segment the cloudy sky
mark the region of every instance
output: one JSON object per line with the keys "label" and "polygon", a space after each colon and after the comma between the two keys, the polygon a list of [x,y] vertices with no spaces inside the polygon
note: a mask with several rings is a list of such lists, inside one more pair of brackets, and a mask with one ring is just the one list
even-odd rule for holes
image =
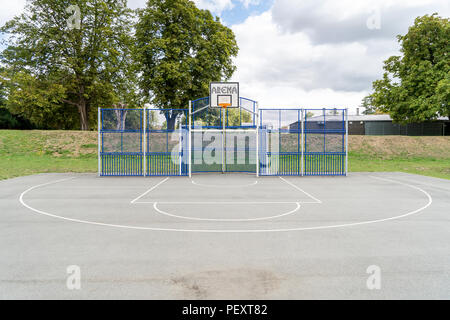
{"label": "cloudy sky", "polygon": [[[360,103],[362,98],[370,92],[372,81],[380,77],[382,73],[382,63],[387,57],[399,53],[396,35],[404,34],[417,16],[437,12],[442,16],[449,17],[449,1],[445,0],[310,0],[194,0],[198,7],[209,10],[234,31],[240,50],[236,60],[237,70],[232,80],[240,82],[240,95],[259,101],[262,107],[348,107],[354,110]],[[21,0],[1,0],[0,25],[21,11],[25,2]],[[146,0],[129,0],[129,7],[134,8],[143,7]]]}

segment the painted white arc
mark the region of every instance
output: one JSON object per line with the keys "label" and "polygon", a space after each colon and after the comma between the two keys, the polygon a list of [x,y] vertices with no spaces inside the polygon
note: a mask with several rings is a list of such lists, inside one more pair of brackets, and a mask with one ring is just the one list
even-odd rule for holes
{"label": "painted white arc", "polygon": [[294,213],[300,209],[300,203],[294,203],[296,204],[296,208],[288,212],[281,214],[273,216],[256,218],[234,218],[236,219],[230,218],[209,218],[189,217],[172,214],[162,210],[157,207],[158,202],[156,202],[152,205],[154,209],[161,214],[172,217],[182,219],[200,221],[209,221],[232,222],[256,221],[269,220],[278,218],[293,214]]}

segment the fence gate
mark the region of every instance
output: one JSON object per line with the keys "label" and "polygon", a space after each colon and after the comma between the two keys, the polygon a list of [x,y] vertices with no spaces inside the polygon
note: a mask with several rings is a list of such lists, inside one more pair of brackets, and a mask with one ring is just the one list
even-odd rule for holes
{"label": "fence gate", "polygon": [[210,108],[209,97],[192,100],[191,107],[191,148],[192,152],[191,165],[191,173],[206,172],[218,172],[222,173],[231,172],[240,172],[257,173],[257,122],[256,101],[240,97],[240,108]]}

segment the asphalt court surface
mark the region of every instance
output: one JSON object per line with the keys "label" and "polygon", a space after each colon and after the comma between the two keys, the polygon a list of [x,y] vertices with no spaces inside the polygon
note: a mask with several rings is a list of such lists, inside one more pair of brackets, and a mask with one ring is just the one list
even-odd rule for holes
{"label": "asphalt court surface", "polygon": [[[192,177],[98,177],[93,174],[43,174],[0,181],[1,200],[0,267],[0,297],[5,298],[148,298],[152,299],[191,298],[299,299],[308,298],[449,298],[450,278],[450,235],[449,210],[450,181],[400,173],[355,173],[345,177],[257,177],[247,174],[199,174]],[[72,291],[65,289],[66,265],[80,265],[85,278],[82,290]],[[379,265],[384,274],[382,290],[367,290],[368,265]]]}

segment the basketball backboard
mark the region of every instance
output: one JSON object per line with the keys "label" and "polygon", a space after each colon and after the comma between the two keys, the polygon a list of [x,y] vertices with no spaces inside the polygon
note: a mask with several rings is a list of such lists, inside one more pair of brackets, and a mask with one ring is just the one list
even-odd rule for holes
{"label": "basketball backboard", "polygon": [[210,107],[220,108],[224,107],[233,108],[239,108],[239,82],[210,82]]}

